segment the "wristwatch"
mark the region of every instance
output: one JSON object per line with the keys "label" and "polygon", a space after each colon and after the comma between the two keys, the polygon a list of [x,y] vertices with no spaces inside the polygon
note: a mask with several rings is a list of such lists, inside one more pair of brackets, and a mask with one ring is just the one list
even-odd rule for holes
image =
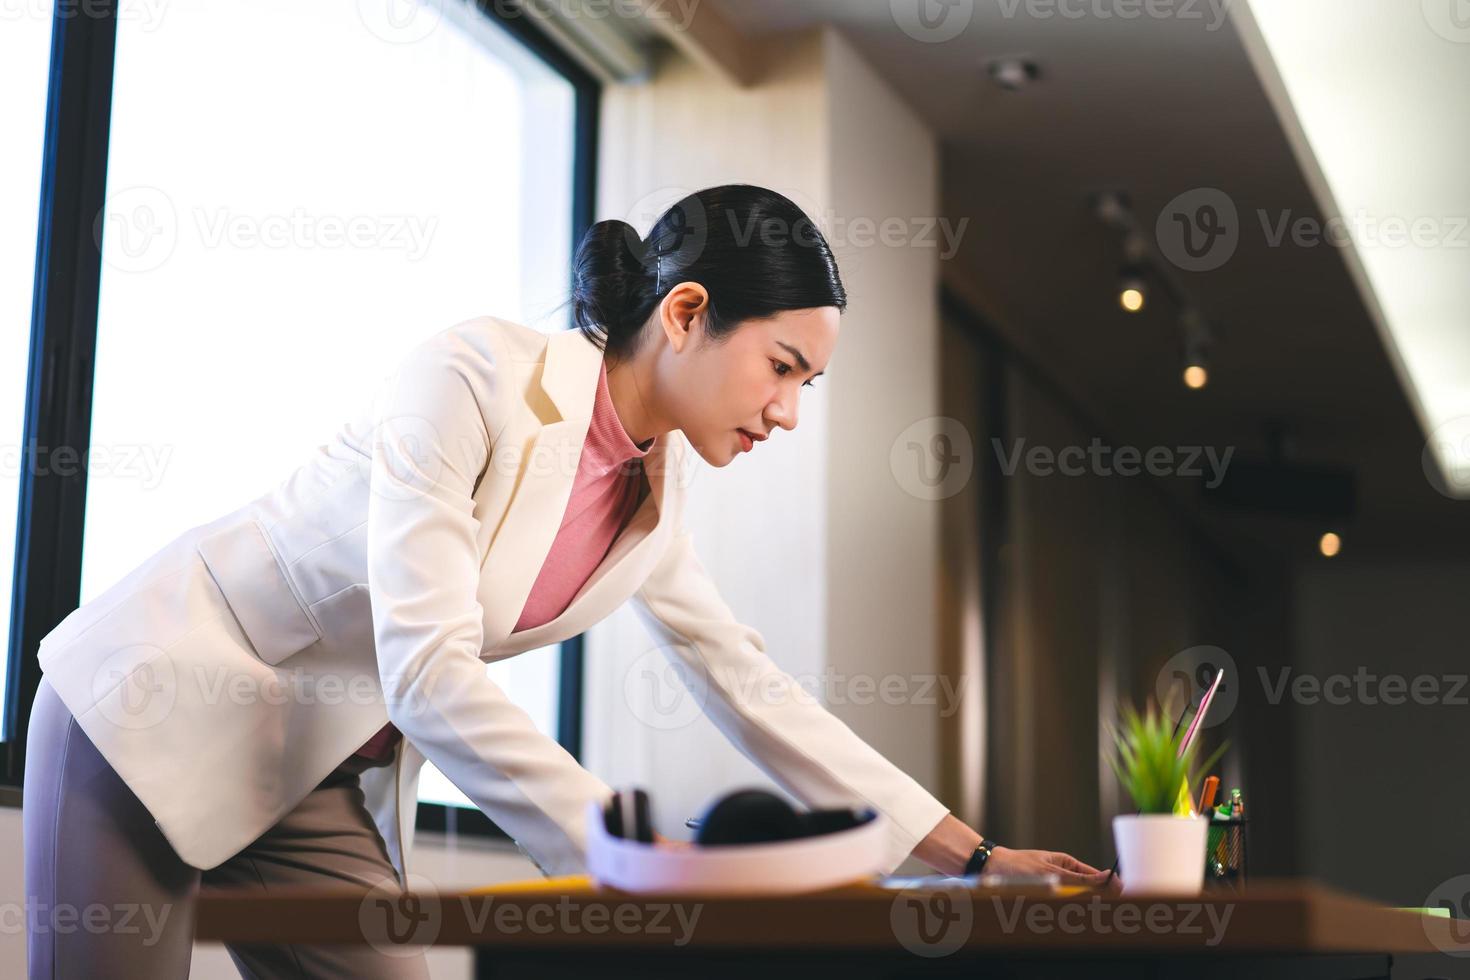
{"label": "wristwatch", "polygon": [[963,876],[979,875],[983,871],[990,857],[992,851],[998,844],[992,840],[985,838],[978,843],[974,852],[967,862],[962,873]]}

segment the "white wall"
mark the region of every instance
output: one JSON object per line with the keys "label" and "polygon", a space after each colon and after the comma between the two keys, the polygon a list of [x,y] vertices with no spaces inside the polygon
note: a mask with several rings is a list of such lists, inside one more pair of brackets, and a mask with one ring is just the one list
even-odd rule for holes
{"label": "white wall", "polygon": [[[940,415],[939,253],[935,237],[924,232],[927,221],[938,218],[939,194],[938,145],[925,126],[837,32],[825,34],[830,209],[839,239],[833,243],[850,296],[838,351],[828,375],[831,393],[827,439],[827,663],[837,674],[892,677],[893,691],[915,695],[905,704],[874,698],[861,705],[859,689],[833,711],[933,793],[940,784],[937,705],[922,702],[921,680],[940,671],[938,588],[941,502],[919,498],[895,477],[891,461],[893,442],[914,423]],[[899,232],[887,246],[866,230],[886,226]]]}
{"label": "white wall", "polygon": [[[933,249],[876,245],[849,233],[853,218],[914,220],[937,214],[936,141],[841,36],[831,29],[770,41],[772,71],[761,83],[743,91],[681,59],[666,60],[649,85],[614,87],[604,102],[598,219],[623,218],[644,234],[667,205],[702,187],[735,182],[769,186],[800,204],[832,240],[851,300],[828,374],[803,394],[798,427],[719,471],[703,464],[690,476],[687,518],[699,555],[737,617],[759,630],[774,661],[815,690],[827,690],[826,670],[833,678],[933,672],[937,658],[938,507],[903,493],[889,470],[889,447],[906,425],[938,412],[938,255]],[[650,711],[646,689],[629,678],[663,660],[631,609],[625,608],[589,633],[584,743],[586,765],[614,786],[641,785],[652,790],[660,832],[689,837],[682,823],[724,792],[745,785],[776,787],[700,714]],[[938,723],[933,706],[880,704],[870,693],[840,687],[832,710],[885,755],[936,792]],[[914,859],[903,870],[928,870]]]}

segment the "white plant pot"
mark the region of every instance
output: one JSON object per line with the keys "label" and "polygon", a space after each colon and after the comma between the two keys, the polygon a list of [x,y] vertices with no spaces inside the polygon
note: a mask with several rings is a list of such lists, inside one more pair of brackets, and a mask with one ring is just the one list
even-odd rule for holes
{"label": "white plant pot", "polygon": [[1113,832],[1124,893],[1146,892],[1163,894],[1198,895],[1203,887],[1207,833],[1210,821],[1206,816],[1184,817],[1167,814],[1130,814],[1113,817]]}

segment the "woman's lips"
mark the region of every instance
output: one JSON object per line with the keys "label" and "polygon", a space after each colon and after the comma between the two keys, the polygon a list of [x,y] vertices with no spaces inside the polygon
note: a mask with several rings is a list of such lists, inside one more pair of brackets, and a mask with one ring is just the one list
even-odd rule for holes
{"label": "woman's lips", "polygon": [[740,436],[742,444],[742,451],[748,452],[752,450],[755,442],[752,436],[742,429],[735,430]]}

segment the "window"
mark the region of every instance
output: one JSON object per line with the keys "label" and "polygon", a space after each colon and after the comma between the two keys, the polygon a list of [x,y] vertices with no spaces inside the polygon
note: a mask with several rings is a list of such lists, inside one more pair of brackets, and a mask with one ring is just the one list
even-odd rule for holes
{"label": "window", "polygon": [[[531,18],[465,2],[393,5],[391,18],[375,4],[289,4],[244,0],[181,0],[151,17],[120,14],[106,23],[104,72],[111,71],[111,106],[97,140],[106,147],[105,196],[95,228],[100,249],[94,334],[63,356],[92,379],[90,420],[71,443],[85,443],[85,494],[54,526],[81,528],[77,554],[47,560],[69,566],[80,604],[95,598],[177,534],[239,506],[281,482],[360,410],[410,347],[456,322],[486,313],[503,316],[548,332],[571,328],[565,305],[574,244],[590,221],[591,154],[597,84],[541,36]],[[486,667],[541,728],[574,751],[580,690],[580,639]],[[0,375],[0,424],[19,429],[24,378]],[[424,800],[454,806],[468,801],[430,766],[421,779]],[[71,609],[64,588],[46,622],[26,626],[32,645]],[[45,107],[46,53],[37,57],[36,127]],[[7,56],[0,71],[17,93],[25,59]],[[22,322],[5,277],[6,323]],[[32,278],[16,259],[3,275],[23,277],[27,302]],[[0,55],[19,47],[7,24]],[[43,535],[32,548],[49,556],[58,551]],[[5,181],[4,194],[26,194],[19,179]],[[15,248],[37,249],[34,227]],[[36,213],[36,179],[31,180],[28,211]],[[77,31],[97,30],[96,19],[81,18]],[[40,135],[30,165],[40,171]]]}
{"label": "window", "polygon": [[[6,17],[0,35],[0,84],[6,96],[0,100],[0,131],[6,135],[0,146],[0,213],[8,216],[0,226],[0,353],[0,511],[0,623],[5,626],[4,647],[9,650],[14,577],[17,518],[23,461],[24,415],[31,332],[39,208],[51,38],[50,4],[25,4]],[[0,705],[4,705],[8,671],[0,675]]]}

